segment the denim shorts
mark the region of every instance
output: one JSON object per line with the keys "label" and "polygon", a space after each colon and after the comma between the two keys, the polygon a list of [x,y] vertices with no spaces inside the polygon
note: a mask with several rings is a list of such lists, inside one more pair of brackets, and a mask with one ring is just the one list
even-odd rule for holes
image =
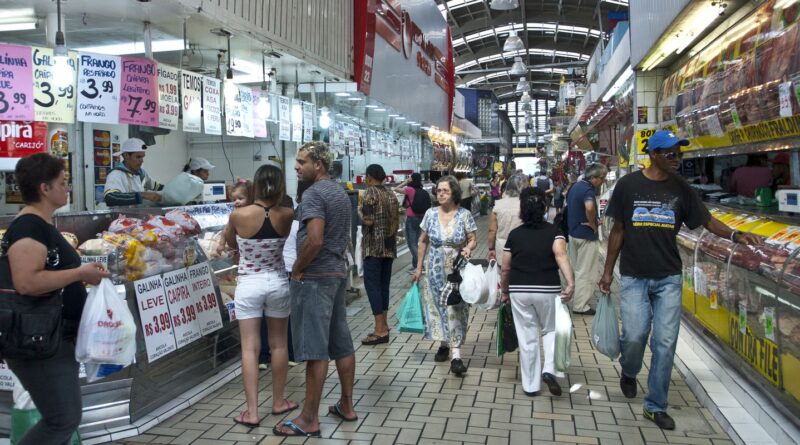
{"label": "denim shorts", "polygon": [[301,281],[291,280],[289,288],[291,299],[291,324],[295,361],[320,360],[335,360],[355,354],[351,335],[347,322],[345,296],[346,278],[308,278]]}

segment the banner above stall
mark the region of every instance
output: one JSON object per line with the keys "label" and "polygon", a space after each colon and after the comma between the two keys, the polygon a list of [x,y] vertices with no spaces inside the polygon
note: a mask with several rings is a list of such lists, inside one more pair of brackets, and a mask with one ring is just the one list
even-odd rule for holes
{"label": "banner above stall", "polygon": [[433,0],[355,0],[355,74],[359,91],[391,107],[415,120],[442,128],[450,129],[455,90],[454,83],[454,64],[450,28]]}

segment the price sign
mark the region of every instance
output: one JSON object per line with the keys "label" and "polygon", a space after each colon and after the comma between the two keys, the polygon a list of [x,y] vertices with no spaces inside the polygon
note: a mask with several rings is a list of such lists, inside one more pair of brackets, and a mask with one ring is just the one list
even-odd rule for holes
{"label": "price sign", "polygon": [[291,141],[291,99],[284,96],[279,96],[279,139],[283,141]]}
{"label": "price sign", "polygon": [[194,299],[198,322],[203,335],[210,333],[222,328],[222,322],[218,296],[214,287],[212,277],[212,271],[208,263],[206,262],[189,267],[187,270],[190,282],[190,292]]}
{"label": "price sign", "polygon": [[205,130],[205,134],[222,135],[221,108],[221,101],[220,97],[221,91],[221,82],[215,78],[203,77],[203,114]]}
{"label": "price sign", "polygon": [[179,103],[178,86],[181,72],[177,69],[161,65],[158,66],[158,92],[159,114],[159,127],[174,130],[178,130],[179,112]]}
{"label": "price sign", "polygon": [[738,304],[738,326],[740,334],[746,334],[747,328],[747,306],[745,302],[741,301]]}
{"label": "price sign", "polygon": [[71,52],[65,63],[56,63],[52,49],[48,48],[32,47],[33,74],[34,90],[35,120],[40,121],[64,123],[74,123],[77,97],[76,86],[77,63],[76,54]]}
{"label": "price sign", "polygon": [[792,110],[792,82],[788,81],[780,84],[779,87],[779,100],[780,106],[779,111],[781,117],[791,117],[793,113]]}
{"label": "price sign", "polygon": [[145,343],[149,364],[177,349],[167,299],[164,292],[164,285],[161,276],[155,276],[136,281],[133,284],[139,310],[141,326],[145,339]]}
{"label": "price sign", "polygon": [[763,312],[764,337],[774,342],[776,341],[775,332],[775,307],[764,307]]}
{"label": "price sign", "polygon": [[303,143],[311,142],[313,135],[313,131],[314,105],[307,102],[303,102]]}
{"label": "price sign", "polygon": [[303,119],[302,102],[297,99],[292,99],[291,108],[291,126],[292,124],[291,141],[300,143],[302,141]]}
{"label": "price sign", "polygon": [[4,361],[0,361],[0,391],[12,391],[15,385],[16,378],[12,371],[8,367]]}
{"label": "price sign", "polygon": [[239,96],[241,104],[240,107],[241,131],[241,136],[252,138],[254,137],[254,132],[253,125],[254,115],[252,88],[244,86],[239,86]]}
{"label": "price sign", "polygon": [[119,123],[157,127],[159,123],[158,96],[157,63],[149,59],[129,57],[122,57],[121,91],[119,105]]}
{"label": "price sign", "polygon": [[20,120],[33,121],[35,117],[33,97],[31,47],[12,45],[0,45],[0,120]]}
{"label": "price sign", "polygon": [[119,110],[120,78],[121,60],[119,56],[114,56],[84,53],[80,53],[79,60],[77,95],[77,116],[79,121],[86,122],[114,124],[118,124]]}
{"label": "price sign", "polygon": [[81,264],[95,263],[99,263],[105,266],[106,270],[108,267],[109,258],[107,255],[97,256],[81,255]]}
{"label": "price sign", "polygon": [[198,75],[187,71],[181,71],[181,102],[183,117],[183,131],[197,133],[201,132],[202,116],[202,102],[201,102],[203,91],[203,76]]}
{"label": "price sign", "polygon": [[180,269],[163,275],[163,279],[169,312],[171,316],[177,348],[180,348],[189,344],[200,338],[202,335],[197,319],[197,312],[195,301],[189,289],[189,277],[186,269]]}
{"label": "price sign", "polygon": [[253,101],[253,131],[254,137],[261,138],[265,138],[268,136],[267,127],[267,122],[269,106],[269,94],[265,91],[262,93],[260,89],[256,88],[252,88],[251,92]]}

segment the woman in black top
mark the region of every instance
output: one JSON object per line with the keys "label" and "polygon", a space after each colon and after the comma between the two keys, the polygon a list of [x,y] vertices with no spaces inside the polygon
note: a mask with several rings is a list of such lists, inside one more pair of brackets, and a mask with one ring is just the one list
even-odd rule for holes
{"label": "woman in black top", "polygon": [[[561,395],[561,389],[555,377],[564,377],[554,368],[555,332],[555,303],[559,295],[563,303],[571,298],[574,288],[573,273],[567,255],[565,239],[558,228],[546,222],[547,198],[542,190],[535,188],[525,188],[520,195],[520,215],[523,225],[511,231],[504,248],[501,277],[502,301],[511,304],[519,344],[523,391],[530,396],[537,395],[543,379],[552,395]],[[539,350],[540,330],[545,354],[543,368]],[[566,286],[562,291],[559,269],[565,278]]]}
{"label": "woman in black top", "polygon": [[43,418],[25,434],[18,444],[25,445],[64,444],[81,423],[82,405],[79,381],[79,366],[75,359],[75,343],[78,326],[87,294],[83,282],[96,285],[109,274],[100,264],[92,263],[83,265],[77,252],[52,224],[52,217],[55,210],[67,204],[70,189],[65,176],[64,161],[43,153],[29,156],[20,160],[15,168],[15,176],[25,205],[5,233],[2,243],[2,250],[8,257],[11,280],[18,294],[35,296],[49,294],[63,288],[63,309],[64,327],[62,344],[56,355],[48,359],[34,360],[6,360],[7,364],[30,395]]}

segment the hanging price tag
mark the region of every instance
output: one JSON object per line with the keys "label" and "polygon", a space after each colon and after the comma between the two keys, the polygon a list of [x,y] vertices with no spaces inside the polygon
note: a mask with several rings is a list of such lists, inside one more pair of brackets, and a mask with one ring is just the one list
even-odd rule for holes
{"label": "hanging price tag", "polygon": [[157,63],[149,59],[145,59],[129,57],[122,57],[122,66],[121,89],[119,108],[119,123],[157,127],[159,123],[158,96]]}
{"label": "hanging price tag", "polygon": [[31,48],[26,46],[8,45],[0,45],[0,120],[18,120],[33,121],[35,117],[34,109],[33,94]]}
{"label": "hanging price tag", "polygon": [[197,133],[201,132],[201,125],[202,105],[201,100],[203,84],[202,76],[186,71],[181,71],[181,102],[183,118],[182,127],[185,132],[192,132]]}
{"label": "hanging price tag", "polygon": [[314,117],[314,108],[313,104],[307,102],[303,102],[303,143],[311,142],[313,137]]}
{"label": "hanging price tag", "polygon": [[148,357],[148,363],[152,363],[177,349],[167,299],[164,292],[164,285],[161,276],[155,276],[136,281],[133,284],[140,315],[140,321],[145,340],[145,344]]}
{"label": "hanging price tag", "polygon": [[222,328],[222,322],[219,304],[219,298],[213,284],[212,271],[207,262],[188,267],[187,271],[190,282],[190,290],[196,308],[197,318],[203,336]]}
{"label": "hanging price tag", "polygon": [[303,121],[303,117],[302,104],[300,100],[296,99],[292,99],[291,106],[291,122],[292,128],[291,137],[291,141],[300,143],[302,140]]}
{"label": "hanging price tag", "polygon": [[746,334],[747,326],[747,306],[745,302],[740,301],[738,304],[738,324],[739,330],[741,334]]}
{"label": "hanging price tag", "polygon": [[775,307],[765,307],[763,311],[764,337],[772,341],[776,341],[775,334]]}
{"label": "hanging price tag", "polygon": [[239,86],[240,109],[241,129],[241,136],[252,138],[254,137],[253,122],[254,115],[252,88],[244,86]]}
{"label": "hanging price tag", "polygon": [[255,138],[265,138],[268,136],[267,127],[267,122],[268,114],[270,110],[269,95],[266,91],[262,91],[256,88],[252,88],[253,108],[253,133]]}
{"label": "hanging price tag", "polygon": [[179,102],[178,87],[180,75],[180,70],[163,65],[159,65],[158,70],[158,88],[159,110],[159,127],[174,130],[178,130],[179,112]]}
{"label": "hanging price tag", "polygon": [[119,115],[119,100],[121,65],[121,57],[86,53],[80,53],[77,92],[77,117],[79,121],[97,123],[117,124]]}
{"label": "hanging price tag", "polygon": [[197,319],[197,310],[195,304],[195,300],[189,290],[189,279],[187,269],[180,269],[163,274],[163,281],[174,332],[177,348],[180,348],[189,344],[200,338],[202,334]]}
{"label": "hanging price tag", "polygon": [[217,79],[207,77],[203,77],[203,120],[206,134],[218,135],[222,135],[221,106],[221,82]]}
{"label": "hanging price tag", "polygon": [[291,99],[284,96],[279,96],[279,139],[282,141],[291,141]]}
{"label": "hanging price tag", "polygon": [[49,48],[32,47],[35,114],[36,121],[40,121],[64,123],[75,123],[76,95],[76,86],[77,64],[76,53],[70,53],[66,63],[57,63],[53,55],[53,50]]}

